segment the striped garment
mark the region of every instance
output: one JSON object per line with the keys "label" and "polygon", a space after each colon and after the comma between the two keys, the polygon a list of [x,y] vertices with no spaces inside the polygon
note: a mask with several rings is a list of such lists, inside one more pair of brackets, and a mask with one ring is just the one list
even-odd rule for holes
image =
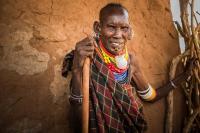
{"label": "striped garment", "polygon": [[[115,80],[114,74],[110,71],[106,65],[98,55],[95,51],[93,59],[91,62],[90,77],[90,100],[89,105],[90,103],[89,122],[89,132],[92,133],[141,133],[146,130],[147,124],[143,116],[142,110],[142,106],[136,96],[135,89],[131,84],[129,78],[127,84],[121,84]],[[67,60],[73,60],[73,51],[65,58],[67,63],[64,63],[63,71],[62,72],[63,76],[67,75],[68,70],[72,70],[70,69],[72,62]]]}

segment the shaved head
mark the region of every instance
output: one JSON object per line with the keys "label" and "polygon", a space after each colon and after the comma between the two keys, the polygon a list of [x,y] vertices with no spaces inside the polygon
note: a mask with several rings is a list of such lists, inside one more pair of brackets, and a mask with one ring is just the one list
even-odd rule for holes
{"label": "shaved head", "polygon": [[99,19],[101,24],[103,24],[103,23],[106,19],[106,17],[112,14],[127,15],[128,17],[128,11],[125,7],[118,3],[111,3],[109,4],[108,4],[100,10]]}

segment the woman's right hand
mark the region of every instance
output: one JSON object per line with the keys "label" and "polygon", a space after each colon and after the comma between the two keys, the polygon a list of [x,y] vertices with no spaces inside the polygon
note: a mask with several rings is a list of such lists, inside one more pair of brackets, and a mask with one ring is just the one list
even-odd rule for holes
{"label": "woman's right hand", "polygon": [[74,58],[73,62],[73,66],[72,69],[82,68],[86,57],[91,57],[92,59],[94,51],[94,46],[96,42],[94,38],[92,37],[87,37],[82,40],[76,43],[75,50]]}

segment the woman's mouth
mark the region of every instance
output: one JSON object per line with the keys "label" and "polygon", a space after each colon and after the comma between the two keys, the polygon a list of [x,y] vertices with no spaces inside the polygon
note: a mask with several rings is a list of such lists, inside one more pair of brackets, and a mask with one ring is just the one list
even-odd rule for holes
{"label": "woman's mouth", "polygon": [[122,46],[123,48],[122,43],[114,42],[110,43],[112,44],[112,49],[117,52],[121,50],[122,50]]}

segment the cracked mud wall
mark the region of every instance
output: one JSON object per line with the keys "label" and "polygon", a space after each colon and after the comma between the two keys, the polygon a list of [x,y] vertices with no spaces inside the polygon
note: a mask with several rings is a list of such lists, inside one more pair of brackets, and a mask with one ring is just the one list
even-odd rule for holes
{"label": "cracked mud wall", "polygon": [[[169,0],[115,0],[97,0],[78,0],[74,1],[68,0],[31,0],[27,1],[23,0],[1,0],[0,3],[0,132],[5,133],[58,133],[70,132],[68,118],[69,105],[68,100],[68,79],[61,77],[61,66],[64,55],[69,51],[74,48],[76,42],[86,36],[84,32],[88,33],[92,33],[92,27],[93,21],[98,19],[98,13],[100,8],[109,2],[120,2],[129,9],[131,24],[134,31],[134,37],[128,46],[130,52],[134,51],[140,60],[140,63],[146,77],[153,86],[158,87],[166,83],[168,76],[169,61],[179,53],[177,34],[173,25],[170,9]],[[163,131],[165,108],[165,99],[153,104],[144,104],[145,115],[149,126],[148,133],[154,133],[152,132],[162,133]],[[181,111],[182,97],[180,90],[175,90],[175,111],[176,118],[174,123],[175,131],[179,132],[181,127],[182,115]]]}

